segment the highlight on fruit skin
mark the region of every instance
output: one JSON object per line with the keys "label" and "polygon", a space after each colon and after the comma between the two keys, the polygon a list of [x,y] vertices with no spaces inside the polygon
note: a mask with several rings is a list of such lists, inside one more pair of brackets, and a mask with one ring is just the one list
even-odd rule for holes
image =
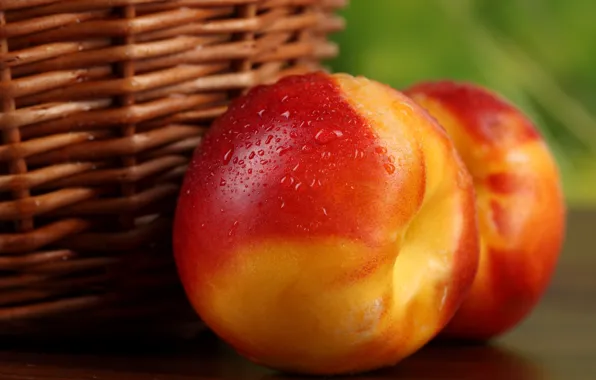
{"label": "highlight on fruit skin", "polygon": [[418,350],[445,326],[465,297],[473,281],[478,262],[478,236],[473,182],[444,130],[409,98],[382,84],[360,77],[320,73],[287,77],[272,85],[258,87],[233,102],[228,111],[214,122],[188,168],[177,206],[174,229],[174,252],[180,276],[190,302],[203,320],[217,335],[250,360],[271,368],[294,373],[323,374],[356,373],[392,365]]}
{"label": "highlight on fruit skin", "polygon": [[487,340],[503,334],[521,323],[536,306],[545,292],[555,269],[564,239],[566,208],[558,168],[549,148],[530,119],[521,111],[500,95],[480,85],[450,81],[432,81],[417,84],[403,91],[424,108],[446,129],[473,177],[476,189],[481,239],[481,254],[478,272],[469,296],[441,335],[462,339]]}

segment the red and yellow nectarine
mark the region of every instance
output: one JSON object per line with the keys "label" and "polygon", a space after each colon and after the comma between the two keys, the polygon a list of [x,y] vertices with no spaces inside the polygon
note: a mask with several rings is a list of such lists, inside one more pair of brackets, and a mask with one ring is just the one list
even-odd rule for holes
{"label": "red and yellow nectarine", "polygon": [[563,239],[565,206],[557,167],[549,149],[533,124],[522,112],[496,93],[477,85],[447,81],[419,83],[404,92],[422,106],[446,129],[473,177],[476,189],[481,239],[481,256],[478,272],[471,292],[442,335],[466,339],[486,340],[504,333],[522,321],[533,309],[546,289],[556,265]]}
{"label": "red and yellow nectarine", "polygon": [[364,371],[390,365],[413,353],[436,335],[451,318],[471,286],[477,267],[479,245],[473,183],[447,135],[427,113],[410,99],[391,88],[363,78],[319,73],[284,78],[273,85],[257,87],[234,101],[226,113],[214,122],[187,170],[176,213],[174,232],[174,250],[180,276],[190,301],[207,326],[239,352],[257,363],[281,370],[314,374],[333,374]]}

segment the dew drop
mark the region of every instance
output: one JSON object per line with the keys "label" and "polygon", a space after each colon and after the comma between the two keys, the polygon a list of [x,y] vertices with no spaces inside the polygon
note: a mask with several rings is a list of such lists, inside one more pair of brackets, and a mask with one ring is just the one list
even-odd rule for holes
{"label": "dew drop", "polygon": [[265,152],[263,151],[265,150],[260,150],[257,152],[259,156],[263,156]]}
{"label": "dew drop", "polygon": [[252,169],[248,169],[248,174],[252,174],[253,170]]}
{"label": "dew drop", "polygon": [[340,138],[344,135],[341,131],[337,130],[322,129],[317,132],[315,136],[315,140],[320,144],[327,144],[333,141],[338,138]]}
{"label": "dew drop", "polygon": [[286,111],[280,115],[284,117],[287,119],[289,118],[290,114],[290,112],[289,111]]}
{"label": "dew drop", "polygon": [[245,161],[243,160],[241,160],[237,163],[240,165],[244,165],[245,163]]}
{"label": "dew drop", "polygon": [[289,147],[282,147],[284,146],[276,148],[276,152],[281,156],[282,156],[288,152],[292,149]]}
{"label": "dew drop", "polygon": [[261,109],[258,113],[258,116],[261,117],[262,117],[263,113],[264,113],[265,109]]}
{"label": "dew drop", "polygon": [[303,183],[299,182],[295,185],[294,189],[297,191],[299,190],[302,185],[302,184]]}
{"label": "dew drop", "polygon": [[226,185],[226,181],[223,179],[221,179],[220,182],[219,186],[220,184],[220,186],[224,186]]}
{"label": "dew drop", "polygon": [[234,235],[236,229],[239,223],[238,221],[235,221],[229,231],[228,236],[230,236],[230,237]]}
{"label": "dew drop", "polygon": [[287,94],[286,96],[284,96],[281,100],[281,102],[285,102],[288,98]]}
{"label": "dew drop", "polygon": [[281,184],[284,185],[291,186],[294,182],[295,181],[293,177],[287,175],[283,177],[282,177],[280,181]]}
{"label": "dew drop", "polygon": [[385,164],[384,163],[384,167],[386,171],[390,174],[393,174],[395,171],[395,166],[393,164],[389,163]]}
{"label": "dew drop", "polygon": [[253,159],[255,156],[256,155],[254,151],[250,153],[248,157],[249,159]]}
{"label": "dew drop", "polygon": [[232,159],[233,164],[237,164],[238,162],[238,158],[236,157],[234,157],[233,161]]}
{"label": "dew drop", "polygon": [[266,140],[265,143],[266,144],[268,144],[272,141],[273,137],[272,135],[269,135]]}
{"label": "dew drop", "polygon": [[326,216],[328,216],[328,215],[327,211],[325,207],[322,207],[323,214]]}
{"label": "dew drop", "polygon": [[232,148],[225,153],[223,158],[224,162],[223,161],[224,165],[230,164],[228,163],[231,161],[234,151],[234,149]]}

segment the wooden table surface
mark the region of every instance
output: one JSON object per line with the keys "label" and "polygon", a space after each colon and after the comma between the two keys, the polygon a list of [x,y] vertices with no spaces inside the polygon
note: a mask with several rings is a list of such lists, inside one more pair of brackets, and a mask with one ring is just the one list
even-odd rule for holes
{"label": "wooden table surface", "polygon": [[[487,346],[472,346],[431,344],[397,366],[393,368],[358,376],[363,379],[492,379],[545,380],[596,379],[596,211],[574,211],[569,214],[566,245],[555,277],[544,299],[532,315],[513,331]],[[33,380],[81,380],[85,379],[126,380],[146,379],[152,380],[231,379],[283,379],[284,375],[256,366],[239,357],[209,333],[204,333],[192,341],[163,343],[153,346],[114,346],[78,345],[70,347],[59,342],[35,348],[22,344],[0,342],[0,380],[26,379]]]}

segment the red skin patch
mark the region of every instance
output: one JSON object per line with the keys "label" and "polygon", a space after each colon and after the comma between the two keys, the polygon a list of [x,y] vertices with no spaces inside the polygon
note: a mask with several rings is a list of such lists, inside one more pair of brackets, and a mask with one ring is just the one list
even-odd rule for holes
{"label": "red skin patch", "polygon": [[503,172],[489,175],[486,180],[488,188],[492,193],[507,195],[514,195],[523,193],[526,190],[530,190],[529,181],[514,173]]}
{"label": "red skin patch", "polygon": [[[177,257],[182,276],[193,276],[221,266],[235,245],[243,246],[261,237],[303,241],[313,238],[338,236],[360,242],[374,248],[387,243],[379,233],[379,220],[388,225],[400,225],[399,218],[411,218],[403,207],[394,207],[399,204],[412,204],[412,200],[395,200],[396,204],[387,205],[380,200],[387,192],[386,186],[393,186],[396,195],[409,180],[403,179],[408,170],[401,170],[401,162],[384,154],[366,120],[343,98],[337,85],[329,75],[316,73],[310,75],[286,77],[275,85],[254,88],[249,96],[238,98],[231,105],[229,111],[216,121],[197,150],[188,170],[179,199],[175,225],[174,252],[187,251]],[[184,270],[197,264],[186,261],[199,255],[201,260],[202,271]],[[423,195],[425,181],[421,177],[419,187]],[[188,279],[185,283],[196,284],[196,279]],[[205,234],[209,239],[192,239]],[[394,169],[386,170],[385,164],[392,164]]]}
{"label": "red skin patch", "polygon": [[[501,145],[505,142],[512,144],[519,144],[540,138],[538,131],[529,121],[524,118],[519,117],[519,111],[505,100],[496,94],[469,83],[459,83],[451,81],[439,81],[422,83],[408,89],[405,93],[414,94],[425,94],[429,97],[439,100],[443,106],[461,121],[463,127],[480,143]],[[508,124],[507,128],[503,127],[504,122]]]}

